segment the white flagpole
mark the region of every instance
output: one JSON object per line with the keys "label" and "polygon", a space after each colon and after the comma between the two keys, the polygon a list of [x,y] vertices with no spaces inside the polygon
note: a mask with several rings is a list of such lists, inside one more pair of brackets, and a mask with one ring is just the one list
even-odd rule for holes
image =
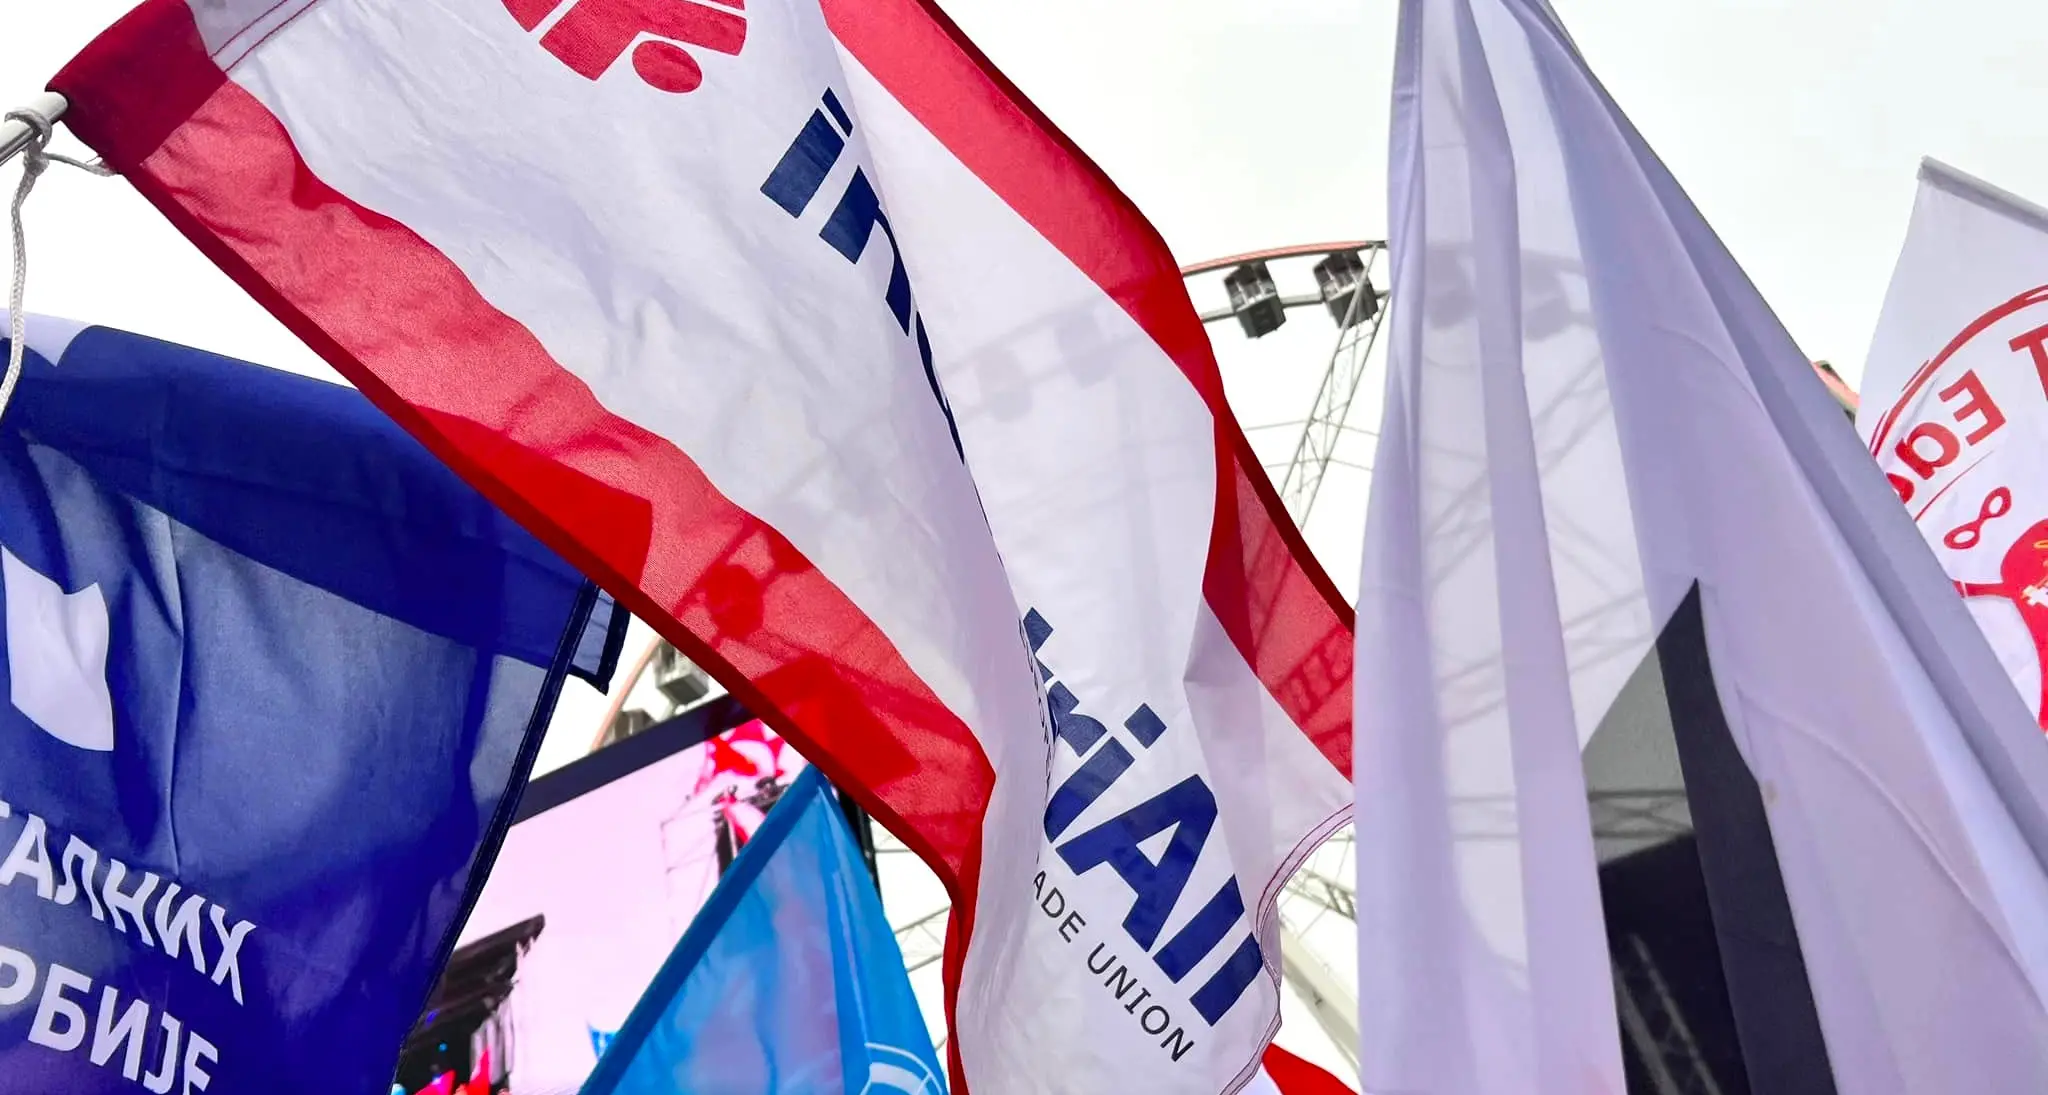
{"label": "white flagpole", "polygon": [[[4,121],[0,121],[0,165],[7,163],[31,143],[39,131],[54,125],[68,110],[68,101],[63,95],[53,92],[44,92],[23,109],[8,113]],[[40,128],[22,115],[32,115],[44,124]]]}

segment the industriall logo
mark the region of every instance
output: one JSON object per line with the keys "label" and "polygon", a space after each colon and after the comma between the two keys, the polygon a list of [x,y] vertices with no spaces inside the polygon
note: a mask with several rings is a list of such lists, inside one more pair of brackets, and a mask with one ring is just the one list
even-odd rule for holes
{"label": "industriall logo", "polygon": [[703,85],[706,74],[688,46],[736,57],[740,53],[747,35],[742,0],[566,0],[503,0],[504,5],[526,32],[539,32],[540,45],[582,77],[595,82],[630,51],[632,68],[647,85],[676,95],[691,92]]}
{"label": "industriall logo", "polygon": [[2048,468],[2041,465],[2032,438],[2048,436],[2048,285],[2023,292],[1975,318],[1914,373],[1897,403],[1886,411],[1873,432],[1871,450],[1897,494],[1926,534],[2023,692],[2034,699],[2037,716],[2048,727]]}

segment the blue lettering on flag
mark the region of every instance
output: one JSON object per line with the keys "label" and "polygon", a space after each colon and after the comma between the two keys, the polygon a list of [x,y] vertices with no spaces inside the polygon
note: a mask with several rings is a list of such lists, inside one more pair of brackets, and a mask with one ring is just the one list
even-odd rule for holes
{"label": "blue lettering on flag", "polygon": [[[1214,797],[1200,777],[1190,776],[1159,794],[1057,847],[1060,856],[1077,875],[1107,863],[1132,889],[1136,899],[1123,921],[1124,930],[1141,946],[1149,950],[1181,896],[1217,817]],[[1162,832],[1172,834],[1157,863],[1147,857],[1139,845]]]}
{"label": "blue lettering on flag", "polygon": [[[1246,913],[1238,880],[1229,878],[1166,943],[1155,949],[1161,932],[1179,906],[1217,820],[1218,807],[1212,790],[1199,775],[1189,775],[1119,814],[1071,836],[1068,830],[1110,789],[1140,765],[1138,759],[1170,730],[1149,705],[1139,705],[1123,722],[1120,735],[1080,709],[1082,703],[1039,656],[1055,629],[1035,608],[1026,612],[1022,626],[1045,687],[1056,742],[1081,761],[1048,796],[1043,828],[1059,857],[1077,876],[1105,866],[1128,886],[1134,899],[1120,926],[1171,981],[1178,983],[1221,946]],[[1241,999],[1263,967],[1263,952],[1248,934],[1189,1000],[1212,1027]],[[1157,861],[1148,856],[1141,846],[1164,833],[1169,835]]]}
{"label": "blue lettering on flag", "polygon": [[[964,451],[952,409],[936,373],[934,354],[925,324],[914,308],[911,284],[900,247],[878,195],[863,168],[856,168],[822,231],[820,237],[849,262],[858,264],[878,227],[889,245],[892,266],[884,300],[905,336],[913,336],[929,389],[945,418],[956,454],[964,460]],[[824,91],[821,110],[815,110],[761,188],[762,193],[794,219],[803,215],[840,158],[853,131],[853,122],[834,92]]]}
{"label": "blue lettering on flag", "polygon": [[100,328],[86,328],[52,362],[32,351],[0,434],[0,942],[0,1088],[71,1095],[288,1090],[313,1095],[381,1092],[492,855],[566,671],[600,682],[612,671],[623,619],[580,576],[476,494],[352,390]]}

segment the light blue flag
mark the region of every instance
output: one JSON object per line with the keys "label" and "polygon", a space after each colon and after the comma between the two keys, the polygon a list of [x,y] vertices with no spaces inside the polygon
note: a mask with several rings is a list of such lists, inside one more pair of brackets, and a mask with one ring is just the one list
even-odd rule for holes
{"label": "light blue flag", "polygon": [[750,841],[643,996],[583,1089],[583,1095],[700,1095],[846,1092],[850,1095],[945,1095],[942,1073],[877,894],[821,776],[813,769],[803,772]]}

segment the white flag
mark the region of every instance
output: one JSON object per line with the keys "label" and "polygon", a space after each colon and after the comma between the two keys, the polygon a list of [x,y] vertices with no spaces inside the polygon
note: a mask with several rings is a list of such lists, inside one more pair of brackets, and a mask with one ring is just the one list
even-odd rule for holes
{"label": "white flag", "polygon": [[[2016,1092],[2048,1089],[2048,1026],[2041,995],[2048,757],[1999,666],[1842,414],[1753,287],[1591,74],[1543,0],[1404,0],[1396,79],[1391,222],[1398,307],[1358,613],[1357,762],[1363,1090],[1441,1095],[1622,1092],[1624,1046],[1661,1084],[1698,1077],[1762,1092]],[[1703,925],[1711,961],[1690,980],[1659,975],[1658,963],[1700,957],[1665,945],[1659,925],[1691,916]],[[1683,853],[1698,896],[1671,889],[1659,916],[1629,873]]]}
{"label": "white flag", "polygon": [[2048,443],[2048,211],[1934,161],[1926,161],[1909,233],[1874,337],[1858,425],[1890,481],[1967,602],[2027,704],[2039,716],[2048,711],[2041,657],[2048,648],[2048,522]]}

